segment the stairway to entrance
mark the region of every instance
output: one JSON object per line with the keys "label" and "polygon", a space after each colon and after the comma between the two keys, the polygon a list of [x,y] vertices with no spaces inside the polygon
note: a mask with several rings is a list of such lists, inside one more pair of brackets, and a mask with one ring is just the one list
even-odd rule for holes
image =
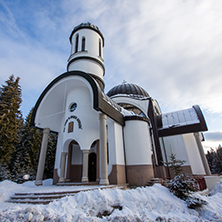
{"label": "stairway to entrance", "polygon": [[16,193],[12,196],[10,198],[7,202],[13,203],[26,204],[48,204],[53,201],[56,200],[63,198],[61,197],[72,196],[76,194],[76,193],[93,190],[100,189],[110,189],[118,187],[118,188],[122,189],[126,189],[126,186],[108,185],[110,186],[94,186],[96,187],[86,189],[69,191],[53,192],[32,193]]}

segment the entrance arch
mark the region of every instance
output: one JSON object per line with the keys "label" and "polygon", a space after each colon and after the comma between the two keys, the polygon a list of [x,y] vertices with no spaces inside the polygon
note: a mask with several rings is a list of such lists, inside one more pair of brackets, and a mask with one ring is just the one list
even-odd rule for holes
{"label": "entrance arch", "polygon": [[99,183],[99,176],[100,160],[99,144],[99,140],[95,140],[92,144],[90,148],[88,163],[88,177],[90,182],[95,182]]}
{"label": "entrance arch", "polygon": [[67,168],[66,181],[75,182],[81,182],[82,174],[82,169],[83,165],[82,160],[83,156],[79,144],[75,141],[74,140],[69,143],[68,151],[68,155]]}

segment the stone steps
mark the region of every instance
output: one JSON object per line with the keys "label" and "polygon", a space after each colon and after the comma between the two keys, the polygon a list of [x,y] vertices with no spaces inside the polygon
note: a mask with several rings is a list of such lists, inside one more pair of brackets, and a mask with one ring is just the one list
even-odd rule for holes
{"label": "stone steps", "polygon": [[91,188],[76,190],[70,191],[52,192],[48,192],[30,193],[16,193],[12,196],[10,198],[7,202],[13,203],[28,204],[48,204],[53,201],[56,200],[60,199],[67,196],[71,196],[75,195],[75,194],[83,191],[87,191],[99,189],[111,189],[117,187],[121,188],[119,189],[124,189],[127,187],[125,186],[110,185],[108,186],[98,186]]}

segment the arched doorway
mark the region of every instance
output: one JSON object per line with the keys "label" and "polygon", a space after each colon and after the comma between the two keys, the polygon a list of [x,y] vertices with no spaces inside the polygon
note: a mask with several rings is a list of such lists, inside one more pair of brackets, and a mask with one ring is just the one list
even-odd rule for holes
{"label": "arched doorway", "polygon": [[68,150],[68,156],[67,171],[67,175],[66,180],[72,182],[81,182],[82,174],[82,152],[80,149],[79,144],[75,141],[74,140],[70,142]]}
{"label": "arched doorway", "polygon": [[96,172],[97,174],[97,157],[96,153],[93,152],[89,154],[89,159],[88,170],[88,174],[89,182],[96,181],[97,177]]}

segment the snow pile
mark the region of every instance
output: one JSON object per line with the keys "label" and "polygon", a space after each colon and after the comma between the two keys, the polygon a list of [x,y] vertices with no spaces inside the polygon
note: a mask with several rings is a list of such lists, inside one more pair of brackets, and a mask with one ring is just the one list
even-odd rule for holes
{"label": "snow pile", "polygon": [[[26,192],[34,189],[32,181],[21,185],[20,185],[7,181],[0,183],[0,194],[5,194],[4,198],[1,198],[0,207],[0,221],[73,221],[156,221],[205,221],[209,220],[216,221],[222,221],[222,213],[221,209],[222,205],[222,193],[218,192],[211,196],[202,198],[209,203],[198,210],[188,209],[185,202],[176,197],[166,188],[158,184],[151,187],[138,188],[134,189],[121,190],[117,188],[111,189],[101,189],[90,191],[80,192],[73,196],[68,196],[53,202],[48,205],[37,205],[15,204],[4,202],[14,192],[19,192],[22,190]],[[72,189],[76,190],[76,187],[67,187],[43,186],[41,189],[45,188],[47,191],[49,187],[53,191],[60,189]],[[36,191],[41,188],[35,187]]]}
{"label": "snow pile", "polygon": [[15,183],[7,180],[4,181],[0,183],[1,184],[0,187],[0,203],[1,203],[7,200],[10,196],[14,194],[14,189],[15,191],[18,186],[19,185]]}
{"label": "snow pile", "polygon": [[219,192],[222,193],[222,180],[219,181],[221,182],[218,182],[214,188],[210,193],[210,195],[213,195]]}

